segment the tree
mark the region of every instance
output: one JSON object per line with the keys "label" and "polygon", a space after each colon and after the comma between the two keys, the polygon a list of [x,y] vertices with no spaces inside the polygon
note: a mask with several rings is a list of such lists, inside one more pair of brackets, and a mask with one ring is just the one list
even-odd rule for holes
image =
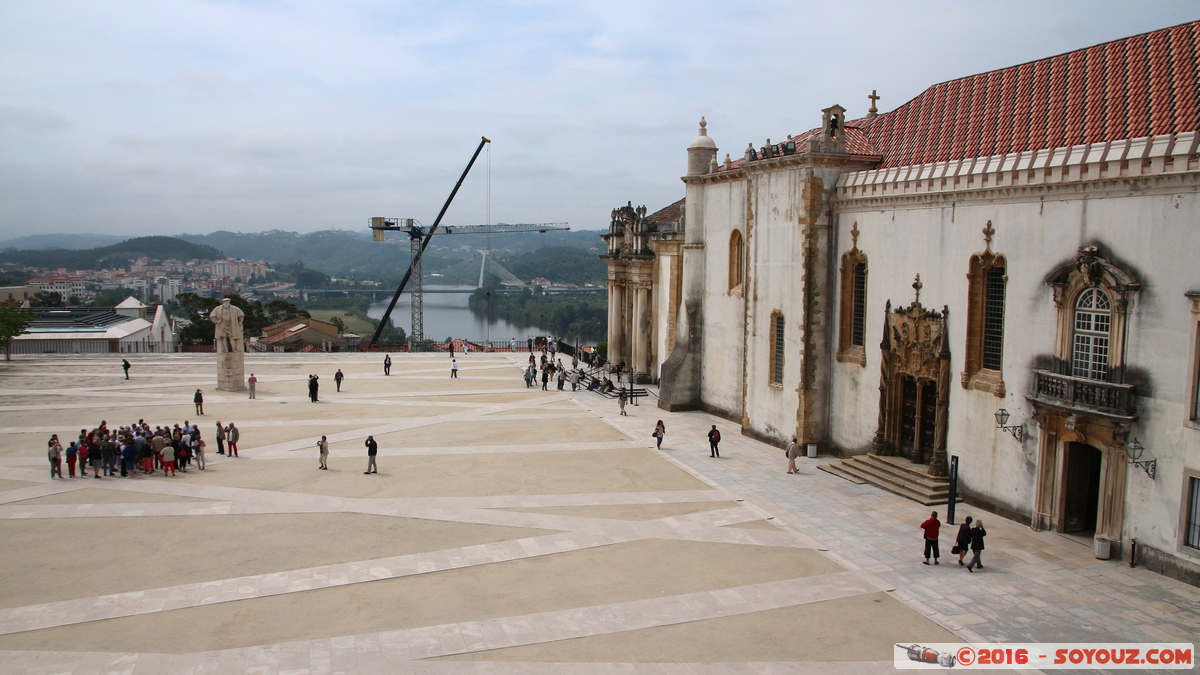
{"label": "tree", "polygon": [[30,298],[29,303],[31,307],[65,307],[64,302],[60,293],[56,292],[43,293],[42,291],[34,294],[32,298]]}
{"label": "tree", "polygon": [[0,345],[5,349],[6,360],[10,360],[9,348],[14,338],[20,334],[24,333],[35,317],[32,311],[18,307],[0,308]]}
{"label": "tree", "polygon": [[338,329],[339,334],[345,331],[345,324],[342,318],[338,316],[332,316],[328,322],[332,324]]}
{"label": "tree", "polygon": [[217,300],[212,298],[204,298],[192,293],[182,293],[175,297],[184,316],[189,323],[180,330],[180,342],[189,345],[203,345],[212,344],[215,339],[214,327],[209,317],[212,310],[221,303]]}

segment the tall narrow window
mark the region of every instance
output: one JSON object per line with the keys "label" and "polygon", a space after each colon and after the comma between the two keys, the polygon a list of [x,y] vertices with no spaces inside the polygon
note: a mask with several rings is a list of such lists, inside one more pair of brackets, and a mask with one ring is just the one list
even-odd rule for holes
{"label": "tall narrow window", "polygon": [[781,385],[783,381],[784,347],[784,338],[785,322],[784,317],[780,314],[776,313],[772,315],[772,342],[771,367],[771,383]]}
{"label": "tall narrow window", "polygon": [[1188,497],[1186,503],[1187,509],[1185,521],[1185,544],[1190,547],[1200,549],[1200,479],[1191,475],[1188,479]]}
{"label": "tall narrow window", "polygon": [[729,249],[729,287],[730,291],[735,291],[740,289],[743,285],[745,269],[744,265],[745,253],[745,249],[743,236],[740,230],[735,229],[731,235]]}
{"label": "tall narrow window", "polygon": [[865,367],[865,324],[867,297],[868,265],[867,255],[856,247],[859,234],[856,222],[854,226],[850,233],[853,243],[852,248],[842,256],[840,272],[838,338],[837,361],[845,363],[854,363]]}
{"label": "tall narrow window", "polygon": [[1001,266],[994,266],[987,269],[984,287],[984,326],[982,358],[982,367],[998,371],[1002,369],[1005,287],[1005,268]]}
{"label": "tall narrow window", "polygon": [[855,346],[865,346],[865,314],[866,292],[866,262],[859,262],[854,266],[853,287],[853,298],[851,344]]}
{"label": "tall narrow window", "polygon": [[1083,291],[1079,296],[1075,306],[1074,331],[1072,346],[1072,372],[1074,376],[1097,380],[1107,380],[1108,371],[1111,319],[1111,304],[1107,294],[1097,288],[1090,288]]}
{"label": "tall narrow window", "polygon": [[985,251],[971,255],[967,276],[968,284],[965,354],[961,385],[965,388],[989,392],[1001,398],[1007,393],[1003,377],[1004,328],[1007,263],[1005,256],[992,250],[992,239],[996,232],[990,220],[984,229]]}

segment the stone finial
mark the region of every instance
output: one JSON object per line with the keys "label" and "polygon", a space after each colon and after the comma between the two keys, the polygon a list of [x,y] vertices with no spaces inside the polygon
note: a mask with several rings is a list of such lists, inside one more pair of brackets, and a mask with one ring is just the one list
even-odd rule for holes
{"label": "stone finial", "polygon": [[726,153],[724,164],[724,170],[732,170],[732,162],[729,153]]}
{"label": "stone finial", "polygon": [[921,282],[919,273],[918,273],[912,286],[915,291],[915,295],[914,306],[919,305],[920,293],[923,287],[923,283]]}
{"label": "stone finial", "polygon": [[986,250],[990,251],[991,249],[992,238],[996,231],[992,224],[993,223],[989,220],[982,232],[985,236]]}
{"label": "stone finial", "polygon": [[756,153],[753,147],[753,143],[750,142],[745,153],[744,158],[747,161],[754,161],[757,157]]}
{"label": "stone finial", "polygon": [[699,135],[703,136],[707,136],[706,128],[707,124],[704,116],[702,116],[699,125]]}
{"label": "stone finial", "polygon": [[876,106],[876,103],[881,97],[877,95],[877,91],[873,89],[872,94],[867,97],[872,101],[871,105],[868,111],[868,118],[874,117],[878,114],[878,110]]}
{"label": "stone finial", "polygon": [[719,167],[715,153],[710,160],[709,167],[709,173],[714,173],[718,171]]}
{"label": "stone finial", "polygon": [[857,241],[859,234],[859,229],[856,220],[853,224],[851,232],[852,240],[852,250],[857,250]]}

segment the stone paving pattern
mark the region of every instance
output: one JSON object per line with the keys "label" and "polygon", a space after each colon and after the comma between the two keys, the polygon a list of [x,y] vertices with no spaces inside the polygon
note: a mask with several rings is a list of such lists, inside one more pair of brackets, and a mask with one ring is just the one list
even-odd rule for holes
{"label": "stone paving pattern", "polygon": [[[930,509],[870,486],[851,483],[815,469],[825,458],[801,460],[801,474],[787,475],[782,450],[740,436],[732,423],[698,412],[669,414],[644,403],[619,417],[615,402],[592,394],[525,389],[519,357],[475,354],[460,359],[460,378],[451,381],[444,356],[397,355],[389,378],[374,355],[248,355],[246,367],[260,378],[257,399],[215,390],[214,359],[201,355],[133,356],[132,380],[124,381],[119,359],[95,356],[25,357],[1,364],[0,427],[7,442],[0,446],[0,567],[0,672],[9,673],[710,673],[867,673],[891,671],[892,643],[965,641],[1196,642],[1200,632],[1199,589],[1118,562],[1095,560],[1087,543],[981,513],[989,532],[984,573],[967,574],[948,552],[955,527],[943,527],[943,565],[922,566],[919,523]],[[112,426],[143,418],[153,425],[197,419],[206,438],[217,419],[240,426],[242,459],[220,457],[209,440],[209,470],[164,477],[50,480],[44,447],[51,432],[66,440],[106,418]],[[370,433],[380,442],[379,474],[366,476],[363,440]],[[704,434],[712,423],[723,429],[722,458],[710,459]],[[330,472],[316,470],[316,439],[324,433],[331,442]],[[310,371],[322,376],[321,402],[308,403],[304,386]],[[198,418],[190,401],[196,387],[206,390],[206,414]],[[659,418],[668,429],[661,451],[648,436]],[[334,391],[332,373],[339,367],[348,375],[341,393]]]}

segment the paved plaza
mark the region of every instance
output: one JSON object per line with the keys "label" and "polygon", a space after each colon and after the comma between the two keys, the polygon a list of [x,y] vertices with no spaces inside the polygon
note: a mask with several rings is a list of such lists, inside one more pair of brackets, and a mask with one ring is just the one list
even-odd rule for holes
{"label": "paved plaza", "polygon": [[[801,460],[800,475],[787,475],[782,450],[740,436],[732,423],[700,412],[667,414],[645,401],[620,417],[615,402],[592,393],[527,389],[520,375],[525,355],[474,354],[459,358],[460,377],[451,380],[445,355],[395,355],[390,377],[382,374],[382,355],[247,355],[247,370],[259,377],[257,399],[216,390],[213,355],[132,356],[131,380],[124,380],[118,357],[22,357],[2,364],[0,518],[0,672],[5,673],[585,673],[871,673],[892,671],[892,644],[974,641],[1200,642],[1200,589],[1119,562],[1094,560],[1089,544],[960,506],[959,514],[983,517],[989,533],[983,573],[967,574],[949,553],[954,527],[943,527],[941,566],[921,565],[921,523],[930,508],[817,470],[827,458]],[[208,468],[172,477],[50,479],[44,448],[51,432],[67,441],[105,419],[113,427],[140,419],[154,425],[196,420],[208,442]],[[241,428],[240,459],[217,455],[211,437],[218,420]],[[712,423],[724,431],[720,459],[710,459],[704,434]],[[378,474],[366,475],[365,436],[379,441]],[[318,470],[317,438],[330,440],[329,471]],[[320,402],[307,401],[308,374],[321,376]],[[649,435],[660,418],[668,431],[661,451]],[[205,416],[196,416],[191,393],[205,389]],[[339,367],[348,376],[339,394],[332,377]]]}

